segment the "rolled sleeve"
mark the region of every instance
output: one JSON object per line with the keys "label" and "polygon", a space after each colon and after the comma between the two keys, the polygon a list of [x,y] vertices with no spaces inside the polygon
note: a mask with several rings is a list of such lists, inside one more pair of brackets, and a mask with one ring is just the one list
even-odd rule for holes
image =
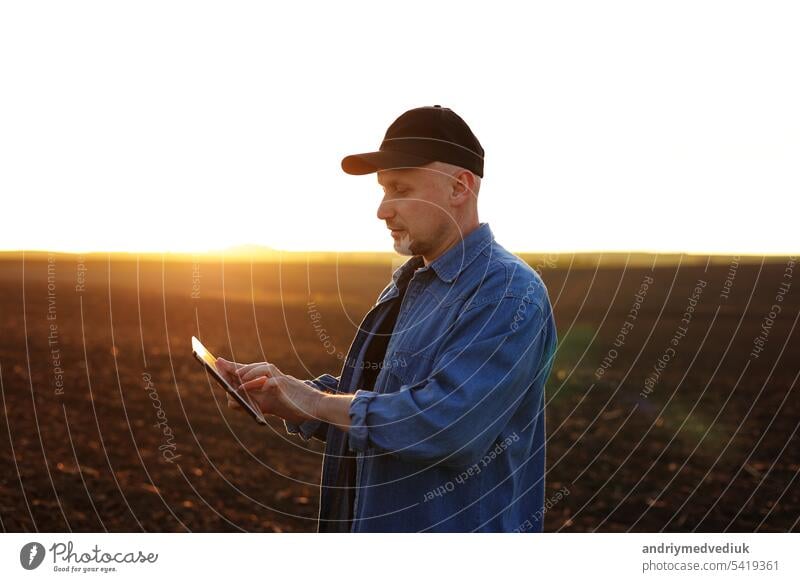
{"label": "rolled sleeve", "polygon": [[374,398],[378,396],[375,392],[363,390],[357,390],[349,407],[350,427],[348,432],[349,436],[349,447],[351,451],[365,451],[367,446],[368,436],[367,417],[367,408],[370,401]]}
{"label": "rolled sleeve", "polygon": [[351,450],[363,451],[370,447],[393,454],[405,460],[454,466],[464,466],[473,463],[485,453],[523,401],[531,406],[530,415],[538,414],[539,397],[530,393],[532,387],[542,388],[550,367],[543,359],[548,325],[540,305],[524,297],[506,296],[491,304],[485,304],[463,313],[444,342],[431,374],[422,381],[400,387],[400,391],[384,394],[358,390],[349,408],[350,421],[349,444]]}

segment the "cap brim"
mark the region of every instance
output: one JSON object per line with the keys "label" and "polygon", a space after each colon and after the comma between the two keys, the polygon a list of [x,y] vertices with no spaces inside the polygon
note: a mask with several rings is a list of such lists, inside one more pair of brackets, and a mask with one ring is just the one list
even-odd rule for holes
{"label": "cap brim", "polygon": [[382,151],[364,153],[349,155],[342,159],[341,166],[344,172],[353,175],[362,175],[372,173],[381,170],[398,169],[423,166],[433,161],[419,156],[398,152]]}

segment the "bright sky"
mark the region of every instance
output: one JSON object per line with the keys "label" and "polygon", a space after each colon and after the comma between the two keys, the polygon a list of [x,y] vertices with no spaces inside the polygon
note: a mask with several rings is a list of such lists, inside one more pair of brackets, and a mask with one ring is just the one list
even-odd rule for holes
{"label": "bright sky", "polygon": [[468,122],[487,151],[479,208],[501,244],[514,251],[662,251],[784,253],[800,251],[796,225],[800,203],[800,20],[797,2],[674,1],[497,3],[477,2],[171,2],[166,0],[123,2],[5,2],[0,9],[0,195],[3,203],[0,249],[200,251],[251,243],[289,250],[392,250],[391,236],[374,215],[382,195],[374,175],[355,177],[342,173],[339,160],[346,154],[377,149],[388,125],[407,108],[437,104],[452,108]]}

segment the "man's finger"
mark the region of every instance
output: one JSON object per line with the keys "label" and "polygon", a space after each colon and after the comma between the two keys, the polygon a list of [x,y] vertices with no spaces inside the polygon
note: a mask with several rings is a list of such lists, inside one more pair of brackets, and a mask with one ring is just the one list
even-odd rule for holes
{"label": "man's finger", "polygon": [[229,383],[234,386],[238,384],[238,377],[235,372],[236,368],[239,364],[225,360],[222,358],[217,358],[216,362],[217,368],[225,380]]}
{"label": "man's finger", "polygon": [[268,379],[266,376],[261,376],[243,383],[239,387],[240,393],[249,391],[250,390],[254,390],[261,389],[265,384]]}
{"label": "man's finger", "polygon": [[245,371],[240,370],[238,373],[239,377],[243,382],[251,380],[256,378],[265,376],[270,377],[274,375],[277,369],[274,365],[268,363],[264,363]]}
{"label": "man's finger", "polygon": [[227,360],[221,357],[217,357],[216,362],[217,366],[225,370],[233,372],[245,365],[239,363]]}
{"label": "man's finger", "polygon": [[241,375],[246,373],[258,367],[264,366],[268,365],[268,362],[264,361],[262,362],[256,362],[243,365],[237,369],[237,373]]}
{"label": "man's finger", "polygon": [[265,362],[260,365],[247,371],[239,371],[240,378],[245,375],[251,377],[260,376],[274,377],[284,375],[277,366],[269,362]]}

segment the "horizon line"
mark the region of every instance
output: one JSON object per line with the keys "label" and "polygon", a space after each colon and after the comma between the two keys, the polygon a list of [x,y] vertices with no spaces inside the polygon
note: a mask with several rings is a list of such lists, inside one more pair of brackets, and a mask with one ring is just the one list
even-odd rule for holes
{"label": "horizon line", "polygon": [[[224,249],[197,251],[137,250],[62,250],[46,249],[0,249],[0,256],[32,254],[53,254],[82,256],[95,255],[122,255],[132,257],[149,257],[154,256],[214,258],[219,257],[253,258],[283,255],[374,255],[390,257],[395,256],[402,256],[393,251],[359,250],[288,250],[256,245],[240,245]],[[616,249],[594,250],[519,250],[507,249],[512,253],[520,255],[661,255],[679,256],[680,255],[713,257],[717,256],[726,257],[789,257],[798,256],[799,252],[773,252],[767,253],[747,251],[660,250],[637,249],[625,250]]]}

